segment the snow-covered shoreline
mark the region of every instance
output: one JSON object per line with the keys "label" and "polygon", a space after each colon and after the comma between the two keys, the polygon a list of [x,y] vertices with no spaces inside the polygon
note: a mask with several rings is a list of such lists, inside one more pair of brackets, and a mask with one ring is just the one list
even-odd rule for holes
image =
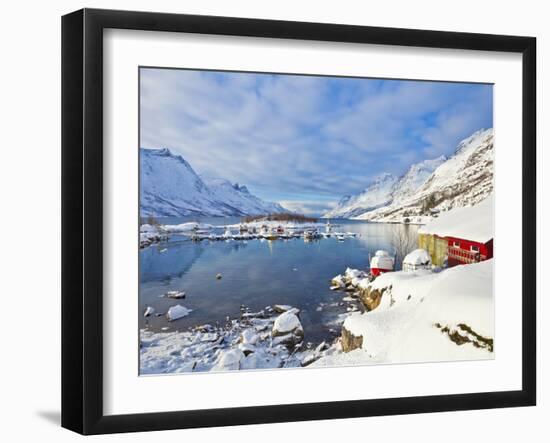
{"label": "snow-covered shoreline", "polygon": [[372,310],[365,313],[352,313],[344,320],[340,342],[342,352],[335,352],[316,361],[312,366],[333,366],[344,365],[493,359],[494,355],[494,320],[492,282],[493,259],[481,263],[458,266],[436,272],[430,270],[402,271],[383,274],[373,281],[354,270],[348,270],[344,276],[337,276],[333,282],[339,282],[357,289],[357,295],[366,303],[373,302]]}
{"label": "snow-covered shoreline", "polygon": [[275,305],[254,313],[244,308],[239,319],[228,319],[225,325],[200,325],[186,331],[156,332],[145,329],[140,330],[140,374],[147,374],[204,371],[242,370],[375,364],[492,359],[494,355],[494,330],[492,280],[493,262],[489,260],[478,264],[458,266],[443,270],[426,270],[389,272],[373,280],[366,272],[348,268],[345,273],[334,278],[331,289],[342,291],[342,301],[360,300],[366,307],[367,312],[358,312],[355,308],[339,315],[334,327],[341,328],[333,341],[314,344],[304,342],[299,310],[290,306]]}
{"label": "snow-covered shoreline", "polygon": [[140,330],[140,375],[152,374],[192,372],[286,368],[307,366],[323,356],[329,355],[336,351],[325,342],[314,346],[303,341],[303,328],[299,319],[299,310],[290,306],[274,305],[257,312],[243,311],[239,319],[228,319],[225,325],[200,325],[186,331],[164,332],[155,332],[145,329]]}

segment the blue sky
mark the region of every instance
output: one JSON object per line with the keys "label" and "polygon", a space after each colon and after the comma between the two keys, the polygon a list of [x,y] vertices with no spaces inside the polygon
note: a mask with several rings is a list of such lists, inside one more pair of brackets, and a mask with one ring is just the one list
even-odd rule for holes
{"label": "blue sky", "polygon": [[199,174],[224,178],[247,185],[251,192],[267,200],[280,202],[290,210],[318,214],[330,208],[344,195],[360,192],[378,175],[385,172],[401,175],[412,163],[453,153],[458,143],[478,129],[493,127],[493,90],[491,85],[457,83],[238,73],[167,69],[141,68],[141,148],[167,148],[182,155]]}

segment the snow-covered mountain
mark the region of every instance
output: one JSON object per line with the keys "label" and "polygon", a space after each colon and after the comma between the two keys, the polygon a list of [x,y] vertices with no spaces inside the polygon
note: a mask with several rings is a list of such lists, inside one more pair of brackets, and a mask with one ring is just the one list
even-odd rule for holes
{"label": "snow-covered mountain", "polygon": [[232,216],[264,214],[279,212],[287,212],[283,207],[276,203],[266,202],[251,194],[245,186],[231,183],[223,179],[211,179],[205,180],[196,174],[191,165],[180,156],[173,154],[167,149],[140,149],[140,215],[145,216],[180,216],[193,215],[216,216]]}
{"label": "snow-covered mountain", "polygon": [[392,192],[398,179],[394,175],[387,173],[383,173],[375,178],[367,187],[364,191],[354,196],[345,196],[341,199],[336,207],[322,216],[325,218],[352,218],[360,215],[364,213],[388,205],[392,200]]}
{"label": "snow-covered mountain", "polygon": [[251,194],[245,185],[233,184],[228,180],[220,178],[214,178],[201,176],[203,181],[224,203],[236,208],[246,214],[259,214],[289,212],[278,203],[267,202]]}
{"label": "snow-covered mountain", "polygon": [[473,205],[483,200],[493,191],[493,129],[479,130],[461,142],[453,155],[449,158],[441,157],[412,165],[407,172],[396,181],[386,197],[386,203],[374,208],[368,205],[363,206],[363,211],[359,212],[362,206],[353,204],[358,200],[366,201],[379,196],[378,192],[370,195],[369,188],[356,196],[347,198],[343,205],[338,205],[336,209],[324,215],[326,217],[348,217],[376,221],[401,221],[406,217],[430,215],[435,211]]}
{"label": "snow-covered mountain", "polygon": [[414,194],[419,187],[424,184],[433,172],[443,163],[448,159],[443,155],[437,158],[425,160],[421,162],[411,165],[405,174],[401,177],[394,187],[392,194],[392,203],[401,202],[414,195]]}

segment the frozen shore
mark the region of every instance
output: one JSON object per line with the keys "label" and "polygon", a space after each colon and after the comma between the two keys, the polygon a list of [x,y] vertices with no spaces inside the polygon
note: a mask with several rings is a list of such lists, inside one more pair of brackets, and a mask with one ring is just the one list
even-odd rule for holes
{"label": "frozen shore", "polygon": [[224,326],[206,324],[198,326],[187,331],[175,332],[154,332],[144,329],[140,330],[140,371],[142,375],[151,374],[214,371],[241,370],[298,367],[306,366],[323,356],[327,356],[337,350],[324,342],[314,347],[302,340],[304,332],[299,317],[299,310],[290,306],[275,305],[254,313],[244,309],[240,319],[228,319]]}

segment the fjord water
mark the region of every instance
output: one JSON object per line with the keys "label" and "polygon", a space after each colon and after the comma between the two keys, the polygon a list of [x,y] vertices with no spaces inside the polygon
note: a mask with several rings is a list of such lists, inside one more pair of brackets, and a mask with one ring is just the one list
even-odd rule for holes
{"label": "fjord water", "polygon": [[[333,237],[306,242],[301,238],[269,241],[265,240],[191,241],[185,236],[173,234],[168,241],[140,250],[140,298],[139,308],[140,328],[147,327],[154,330],[184,330],[188,327],[207,323],[224,325],[227,317],[239,318],[241,304],[255,311],[277,304],[293,305],[301,310],[300,318],[305,331],[305,340],[314,343],[333,337],[338,327],[337,321],[338,315],[346,311],[347,305],[341,303],[344,293],[330,290],[330,280],[336,275],[344,272],[347,267],[367,270],[369,265],[369,254],[373,255],[377,249],[385,249],[393,253],[391,242],[392,232],[396,229],[406,229],[416,233],[417,226],[384,224],[347,220],[333,221],[334,231],[358,233],[357,237],[339,241]],[[164,316],[142,317],[146,306],[152,306],[157,313],[165,313],[169,307],[178,303],[193,310],[188,316],[169,323]],[[192,219],[217,226],[238,223],[240,219],[222,218]],[[170,290],[186,291],[186,298],[178,301],[161,296]],[[173,218],[160,220],[164,224],[177,224],[190,219]],[[215,277],[221,273],[221,280]]]}

